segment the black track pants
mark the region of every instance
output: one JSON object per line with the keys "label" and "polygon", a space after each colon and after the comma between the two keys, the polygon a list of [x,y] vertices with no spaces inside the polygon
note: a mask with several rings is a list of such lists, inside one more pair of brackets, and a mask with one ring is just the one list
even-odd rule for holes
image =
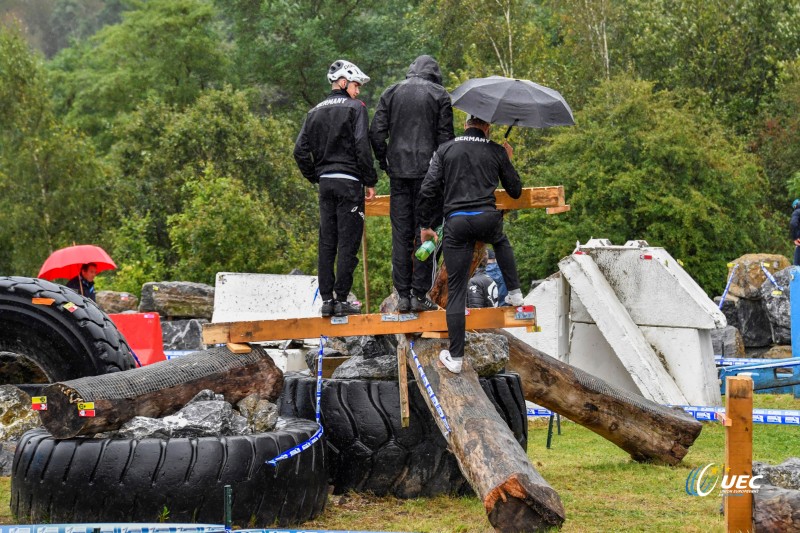
{"label": "black track pants", "polygon": [[476,242],[482,242],[493,245],[497,261],[504,276],[509,292],[520,288],[520,284],[512,248],[508,239],[503,232],[503,223],[502,214],[498,211],[489,211],[478,215],[449,217],[446,221],[444,231],[444,260],[448,275],[448,301],[446,313],[450,343],[449,350],[452,357],[463,357],[465,340],[465,315],[467,291],[469,280],[469,270]]}
{"label": "black track pants", "polygon": [[415,208],[419,192],[423,179],[403,179],[395,178],[390,180],[390,214],[392,229],[392,274],[393,284],[400,296],[408,296],[412,288],[416,296],[422,297],[430,290],[432,282],[433,258],[426,261],[419,261],[413,254],[421,244],[419,232],[420,228],[415,213]]}
{"label": "black track pants", "polygon": [[[358,253],[364,226],[364,192],[363,185],[357,181],[339,178],[321,178],[319,185],[319,205],[320,217],[318,263],[318,275],[320,295],[323,300],[333,299],[334,291],[338,300],[345,301],[353,285],[353,273],[358,263]],[[336,262],[336,276],[334,272],[334,262]]]}

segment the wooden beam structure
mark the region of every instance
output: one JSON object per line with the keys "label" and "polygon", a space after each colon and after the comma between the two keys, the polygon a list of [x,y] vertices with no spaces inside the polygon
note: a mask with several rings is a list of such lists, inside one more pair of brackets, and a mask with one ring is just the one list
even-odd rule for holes
{"label": "wooden beam structure", "polygon": [[[565,204],[565,195],[563,186],[550,186],[548,187],[535,187],[523,188],[520,198],[514,199],[507,194],[505,190],[499,189],[495,192],[497,210],[512,210],[534,208],[548,208],[548,214],[554,214],[570,210],[569,206]],[[390,195],[380,195],[365,203],[365,216],[389,216],[390,200]]]}
{"label": "wooden beam structure", "polygon": [[[321,335],[332,336],[355,336],[432,332],[447,332],[446,314],[444,310],[439,310],[413,314],[381,313],[328,318],[318,317],[205,324],[203,330],[203,342],[207,344],[248,343],[290,339],[313,338]],[[497,308],[471,309],[466,317],[466,330],[476,330],[498,328],[536,326],[535,309],[533,309],[533,318],[518,319],[516,309],[509,307]]]}

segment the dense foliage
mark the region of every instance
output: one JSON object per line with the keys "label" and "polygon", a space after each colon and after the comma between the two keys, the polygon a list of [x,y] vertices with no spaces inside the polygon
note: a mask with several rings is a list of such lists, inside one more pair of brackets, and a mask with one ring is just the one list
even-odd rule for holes
{"label": "dense foliage", "polygon": [[[340,2],[249,0],[0,0],[0,240],[0,274],[34,275],[50,251],[73,242],[94,242],[107,247],[121,268],[102,277],[104,286],[137,292],[144,281],[170,278],[212,282],[216,271],[287,272],[293,268],[315,273],[317,221],[315,189],[298,172],[290,152],[305,111],[327,93],[324,71],[335,58],[350,58],[374,79],[361,94],[371,111],[384,87],[403,77],[408,64],[421,52],[439,58],[448,90],[471,77],[498,74],[531,79],[561,91],[574,109],[577,126],[543,131],[515,130],[515,163],[528,185],[564,185],[573,211],[553,217],[536,210],[510,214],[507,221],[524,283],[551,274],[577,241],[600,236],[618,243],[640,238],[668,249],[711,294],[721,291],[726,262],[745,252],[791,252],[786,229],[790,202],[800,191],[800,3],[782,0],[735,0],[723,3],[694,0],[501,0],[486,2],[415,0],[391,2],[345,0]],[[375,306],[391,289],[389,220],[369,219],[367,225],[371,300]],[[361,263],[354,291],[364,297]],[[387,193],[386,176],[382,176],[378,192]]]}

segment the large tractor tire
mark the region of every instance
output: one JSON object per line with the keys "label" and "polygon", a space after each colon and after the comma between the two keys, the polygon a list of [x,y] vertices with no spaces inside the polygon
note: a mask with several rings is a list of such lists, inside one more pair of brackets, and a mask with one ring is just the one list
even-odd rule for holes
{"label": "large tractor tire", "polygon": [[131,522],[153,522],[158,521],[224,523],[224,485],[232,485],[232,518],[235,525],[245,528],[295,525],[314,518],[324,510],[328,494],[328,477],[324,438],[292,457],[270,465],[265,462],[310,439],[319,428],[315,422],[298,419],[281,419],[275,431],[253,435],[225,437],[118,439],[77,438],[57,440],[40,428],[25,433],[17,447],[11,477],[11,509],[18,523]]}
{"label": "large tractor tire", "polygon": [[63,286],[41,279],[21,277],[0,277],[0,384],[41,383],[67,380],[134,368],[135,362],[127,343],[108,316],[92,301]]}
{"label": "large tractor tire", "polygon": [[[380,496],[389,494],[403,498],[427,497],[442,494],[470,494],[471,489],[438,428],[414,380],[409,380],[410,425],[402,429],[400,416],[399,387],[396,381],[324,379],[321,400],[321,417],[331,458],[331,482],[337,495],[348,491],[370,492]],[[482,388],[523,448],[527,447],[527,411],[518,374],[499,374],[492,377],[480,379]],[[279,408],[280,415],[314,419],[316,398],[316,378],[287,373]]]}

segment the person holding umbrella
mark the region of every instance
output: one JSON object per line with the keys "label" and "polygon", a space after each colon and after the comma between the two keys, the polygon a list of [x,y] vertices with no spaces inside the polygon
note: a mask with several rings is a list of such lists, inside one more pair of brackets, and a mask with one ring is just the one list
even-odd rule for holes
{"label": "person holding umbrella", "polygon": [[420,245],[418,230],[419,224],[415,216],[414,207],[433,152],[440,145],[454,138],[453,115],[450,96],[442,85],[442,76],[438,63],[430,55],[421,55],[412,62],[404,80],[389,87],[382,94],[370,127],[370,141],[379,165],[390,176],[390,216],[392,228],[392,280],[399,297],[398,311],[402,313],[426,311],[439,308],[426,296],[432,285],[433,261],[420,261],[413,253]]}
{"label": "person holding umbrella", "polygon": [[79,274],[67,282],[66,287],[71,289],[85,297],[90,298],[91,300],[96,302],[95,284],[94,280],[97,273],[97,265],[93,263],[82,264]]}
{"label": "person holding umbrella", "polygon": [[445,217],[443,242],[444,260],[448,273],[448,301],[446,315],[450,341],[449,350],[442,350],[439,359],[452,373],[461,372],[465,340],[465,310],[470,266],[476,242],[484,242],[492,245],[509,291],[505,301],[517,307],[523,303],[514,255],[509,241],[503,230],[503,214],[496,209],[494,193],[500,181],[511,198],[519,198],[522,191],[521,179],[511,163],[513,148],[506,142],[504,147],[489,139],[490,124],[475,116],[469,116],[466,122],[464,135],[442,145],[434,152],[429,169],[421,187],[417,210],[417,215],[423,226],[420,235],[422,242],[438,238],[432,227],[437,222],[436,213],[442,211]]}

